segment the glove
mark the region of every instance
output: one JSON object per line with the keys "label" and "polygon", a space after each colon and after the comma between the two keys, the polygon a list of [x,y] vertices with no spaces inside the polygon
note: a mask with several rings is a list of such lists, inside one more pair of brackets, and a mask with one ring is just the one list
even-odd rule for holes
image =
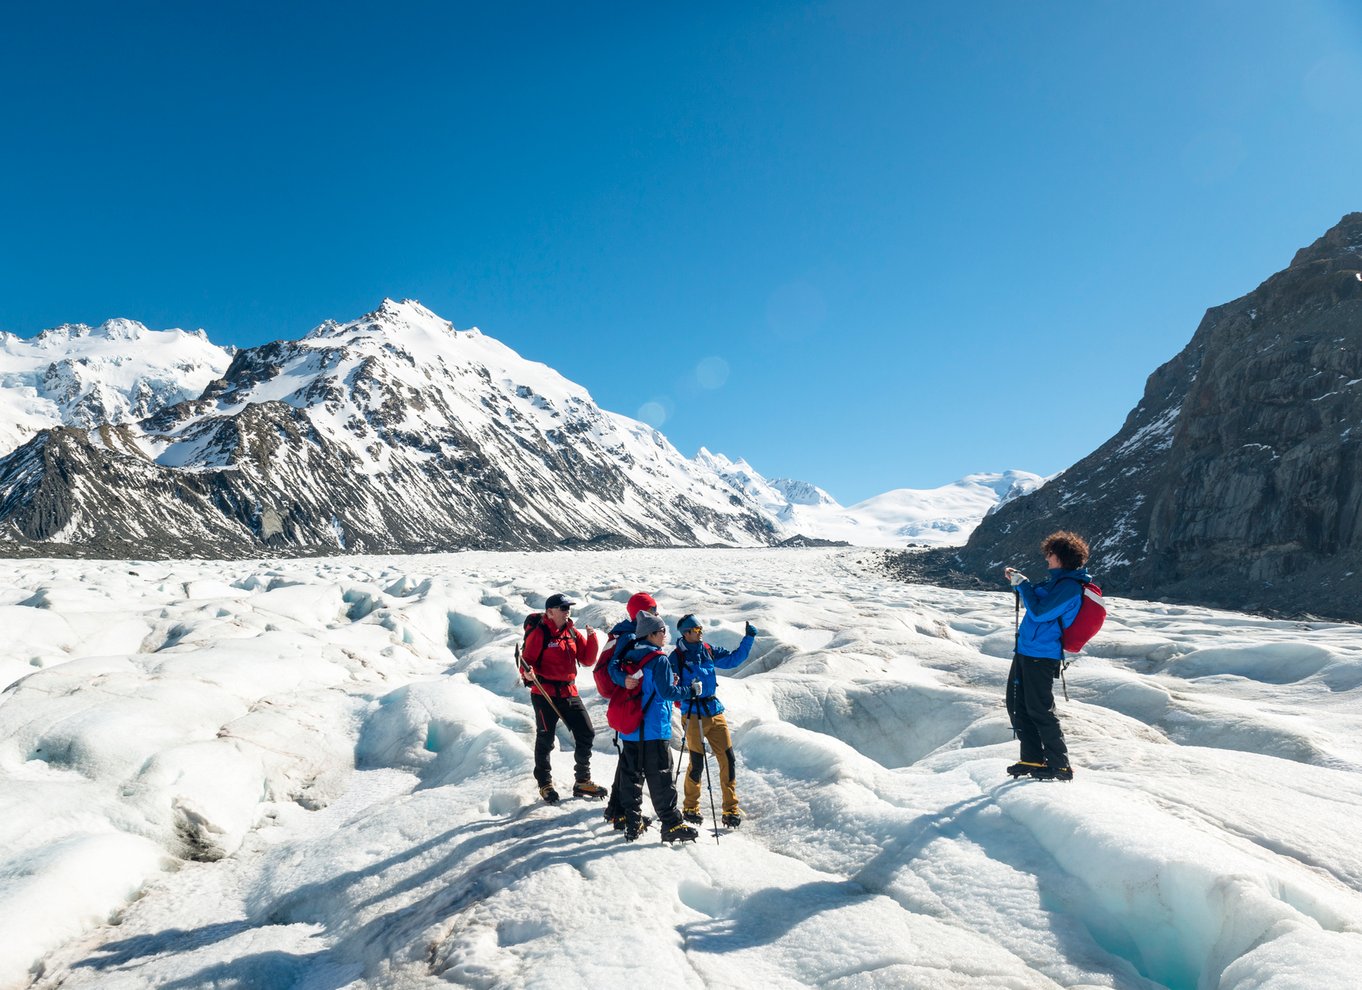
{"label": "glove", "polygon": [[702,683],[698,680],[692,680],[690,687],[690,692],[693,698],[698,698],[702,696]]}
{"label": "glove", "polygon": [[625,680],[625,685],[627,689],[632,689],[638,686],[642,679],[642,672],[640,671],[627,676]]}
{"label": "glove", "polygon": [[757,631],[755,627],[748,621],[745,625],[745,635],[747,636],[756,637]]}
{"label": "glove", "polygon": [[1021,572],[1010,567],[1006,569],[1005,574],[1010,584],[1015,587],[1028,580],[1026,576]]}

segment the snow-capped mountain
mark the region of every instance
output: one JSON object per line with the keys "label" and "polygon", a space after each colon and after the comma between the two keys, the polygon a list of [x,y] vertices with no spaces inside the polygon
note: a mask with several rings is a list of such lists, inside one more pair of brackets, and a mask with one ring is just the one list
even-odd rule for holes
{"label": "snow-capped mountain", "polygon": [[350,323],[327,322],[299,341],[281,341],[238,352],[225,372],[196,398],[180,402],[133,424],[45,430],[0,462],[0,525],[7,540],[43,553],[240,557],[270,550],[292,553],[378,552],[490,547],[539,547],[575,543],[654,545],[764,545],[774,536],[765,518],[708,471],[700,470],[653,428],[598,408],[584,389],[475,330],[460,331],[417,303],[385,301],[377,311]]}
{"label": "snow-capped mountain", "polygon": [[696,463],[715,473],[736,491],[753,501],[769,519],[782,538],[798,536],[870,547],[901,547],[911,545],[945,546],[962,544],[985,516],[1015,498],[1039,489],[1046,479],[1025,471],[973,474],[951,484],[932,489],[896,489],[848,507],[841,506],[831,495],[811,483],[786,479],[767,480],[744,459],[733,460],[702,448],[696,456]]}
{"label": "snow-capped mountain", "polygon": [[167,406],[196,396],[228,367],[232,353],[211,343],[202,331],[150,330],[136,321],[115,319],[97,326],[63,325],[27,339],[0,332],[0,457],[8,453],[43,429],[63,425],[91,428],[103,424],[120,424],[144,418]]}

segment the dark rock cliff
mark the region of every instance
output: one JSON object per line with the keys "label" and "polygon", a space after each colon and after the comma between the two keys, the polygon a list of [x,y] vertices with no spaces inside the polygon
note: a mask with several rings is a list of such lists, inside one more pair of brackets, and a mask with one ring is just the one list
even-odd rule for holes
{"label": "dark rock cliff", "polygon": [[1092,571],[1108,594],[1212,605],[1234,609],[1362,620],[1362,213],[1352,213],[1293,259],[1290,265],[1245,296],[1208,311],[1185,349],[1150,376],[1142,399],[1113,438],[1033,494],[1012,502],[984,520],[963,549],[891,557],[890,566],[905,576],[967,584],[981,580],[997,587],[1003,565],[1013,564],[1034,575],[1041,566],[1036,548],[1046,533],[1063,527],[1083,533],[1093,547]]}

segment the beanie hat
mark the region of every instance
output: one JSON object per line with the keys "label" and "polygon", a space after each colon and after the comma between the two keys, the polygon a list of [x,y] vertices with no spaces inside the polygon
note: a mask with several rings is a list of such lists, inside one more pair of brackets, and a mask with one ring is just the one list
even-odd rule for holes
{"label": "beanie hat", "polygon": [[630,597],[626,607],[631,620],[636,620],[638,615],[642,611],[656,612],[658,607],[654,597],[645,592],[639,592]]}
{"label": "beanie hat", "polygon": [[684,633],[693,628],[702,628],[702,623],[692,614],[687,614],[681,618],[677,624],[677,629],[679,633]]}
{"label": "beanie hat", "polygon": [[635,634],[637,638],[643,639],[660,630],[665,630],[666,626],[656,613],[642,610],[635,619]]}

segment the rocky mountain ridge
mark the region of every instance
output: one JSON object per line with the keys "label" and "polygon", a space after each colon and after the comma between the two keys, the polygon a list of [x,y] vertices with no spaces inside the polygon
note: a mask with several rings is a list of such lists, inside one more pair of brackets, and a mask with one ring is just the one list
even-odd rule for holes
{"label": "rocky mountain ridge", "polygon": [[1209,309],[1186,348],[1149,377],[1143,397],[1114,437],[1034,493],[990,514],[960,549],[893,559],[890,566],[906,577],[996,586],[1007,563],[1034,571],[1040,538],[1054,529],[1069,528],[1084,534],[1094,550],[1091,568],[1109,594],[1206,604],[1236,609],[1362,620],[1362,284],[1362,213],[1354,213],[1295,255],[1289,266],[1235,301]]}

